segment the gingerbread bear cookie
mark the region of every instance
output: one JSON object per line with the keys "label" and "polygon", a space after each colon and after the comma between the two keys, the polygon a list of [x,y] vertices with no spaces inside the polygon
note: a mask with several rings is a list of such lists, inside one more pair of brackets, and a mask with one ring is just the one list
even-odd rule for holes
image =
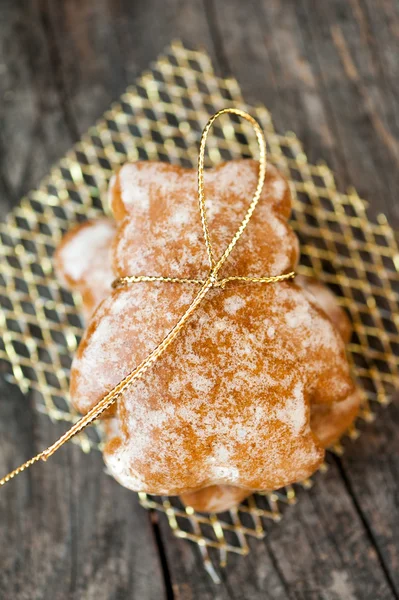
{"label": "gingerbread bear cookie", "polygon": [[[274,489],[310,475],[324,458],[323,446],[311,428],[310,405],[327,405],[347,399],[353,391],[343,340],[323,311],[293,282],[281,282],[273,285],[230,283],[223,289],[213,289],[182,332],[150,372],[127,391],[117,404],[118,433],[110,438],[104,454],[109,469],[120,482],[131,489],[161,494],[178,494],[217,484],[232,485],[251,490]],[[124,166],[112,183],[111,202],[118,225],[113,251],[113,270],[117,276],[154,275],[200,278],[207,276],[207,262],[197,204],[196,172],[158,163],[139,163]],[[96,310],[74,360],[70,391],[76,407],[84,413],[141,361],[170,330],[195,296],[195,284],[150,282],[114,289]],[[247,228],[220,275],[277,275],[294,269],[298,256],[298,242],[287,222],[290,210],[289,186],[276,170],[269,166],[261,200]],[[257,164],[253,161],[231,161],[205,173],[208,202],[209,224],[216,253],[222,252],[240,222],[257,179]]]}

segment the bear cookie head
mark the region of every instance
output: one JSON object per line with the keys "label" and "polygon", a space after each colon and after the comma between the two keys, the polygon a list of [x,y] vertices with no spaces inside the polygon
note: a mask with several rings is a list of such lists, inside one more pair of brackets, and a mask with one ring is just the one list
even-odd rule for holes
{"label": "bear cookie head", "polygon": [[[120,225],[114,248],[114,269],[118,276],[134,274],[195,278],[205,277],[209,269],[197,198],[197,174],[195,170],[190,170],[164,163],[142,162],[123,166],[111,183],[110,190],[111,208]],[[232,275],[275,275],[294,270],[298,259],[298,245],[296,237],[287,223],[291,208],[291,199],[288,184],[275,168],[269,165],[261,197],[247,228],[240,239],[238,248],[232,253],[221,272],[220,277]],[[205,171],[205,192],[208,225],[216,259],[223,253],[243,218],[256,188],[258,176],[258,162],[251,160],[237,160],[221,164],[215,168]]]}
{"label": "bear cookie head", "polygon": [[[178,494],[213,485],[232,485],[249,490],[272,490],[309,476],[323,460],[324,448],[311,428],[310,405],[343,401],[354,391],[342,338],[323,311],[294,281],[271,284],[232,282],[225,287],[212,289],[180,334],[153,367],[119,398],[112,430],[103,455],[110,471],[118,481],[130,489],[157,494]],[[110,185],[110,204],[118,224],[112,252],[113,268],[116,276],[140,275],[205,278],[209,270],[198,208],[195,171],[160,163],[141,163],[123,166]],[[77,409],[85,413],[142,361],[167,334],[192,301],[199,287],[193,283],[139,282],[112,290],[93,315],[75,358],[71,378],[71,397]],[[221,271],[220,277],[239,275],[266,276],[289,272],[297,265],[298,243],[287,221],[291,203],[288,184],[276,170],[269,166],[263,191],[251,221]],[[244,215],[257,183],[257,162],[244,160],[223,164],[204,173],[209,227],[216,258],[224,251]]]}

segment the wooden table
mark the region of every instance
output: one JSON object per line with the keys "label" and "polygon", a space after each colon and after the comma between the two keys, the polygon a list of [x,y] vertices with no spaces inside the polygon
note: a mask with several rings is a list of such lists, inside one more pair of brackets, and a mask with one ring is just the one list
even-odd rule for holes
{"label": "wooden table", "polygon": [[[1,209],[4,215],[28,189],[36,185],[49,168],[173,38],[181,38],[187,45],[207,47],[219,74],[236,76],[248,101],[262,101],[271,109],[278,130],[294,130],[302,141],[311,160],[324,159],[335,170],[341,190],[353,183],[375,212],[384,211],[393,225],[399,228],[398,178],[399,154],[399,59],[399,3],[395,0],[262,0],[206,0],[199,2],[180,0],[80,0],[4,0],[0,3]],[[103,474],[102,457],[94,452],[87,456],[71,444],[55,455],[48,465],[40,464],[1,490],[0,597],[5,600],[126,599],[219,599],[388,600],[399,597],[399,403],[392,403],[355,443],[348,444],[343,458],[329,458],[329,473],[318,477],[314,489],[302,493],[298,504],[288,509],[282,522],[273,526],[265,541],[254,541],[248,558],[232,557],[219,586],[214,585],[201,566],[195,546],[173,538],[164,520],[141,509],[134,495]],[[23,461],[55,439],[63,430],[34,412],[31,401],[5,381],[1,385],[1,474]]]}

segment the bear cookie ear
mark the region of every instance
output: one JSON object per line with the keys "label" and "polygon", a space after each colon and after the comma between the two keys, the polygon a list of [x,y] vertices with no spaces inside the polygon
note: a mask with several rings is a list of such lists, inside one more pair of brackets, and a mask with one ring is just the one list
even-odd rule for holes
{"label": "bear cookie ear", "polygon": [[[259,165],[257,161],[250,159],[239,159],[219,164],[214,168],[205,172],[205,186],[209,186],[205,191],[205,196],[210,198],[213,191],[216,197],[220,196],[224,198],[230,196],[237,197],[248,203],[257,185],[258,173]],[[270,208],[278,215],[288,220],[291,212],[291,196],[289,186],[287,181],[281,173],[272,165],[268,163],[266,172],[265,181],[257,208],[255,213],[263,207],[270,213]]]}
{"label": "bear cookie ear", "polygon": [[176,193],[185,189],[187,185],[187,179],[192,179],[191,184],[195,182],[195,177],[187,177],[195,173],[174,165],[158,161],[145,161],[133,163],[127,163],[122,166],[118,173],[111,178],[109,186],[109,202],[112,213],[117,221],[121,221],[127,216],[134,216],[138,214],[148,214],[154,203],[158,203],[160,198],[171,193]]}

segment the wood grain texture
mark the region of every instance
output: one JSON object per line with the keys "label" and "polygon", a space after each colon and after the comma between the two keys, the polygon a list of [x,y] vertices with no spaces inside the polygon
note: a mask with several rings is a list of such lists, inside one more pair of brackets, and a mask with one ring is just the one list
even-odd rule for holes
{"label": "wood grain texture", "polygon": [[[0,8],[0,208],[4,215],[48,170],[174,37],[189,45],[206,47],[219,74],[236,76],[247,100],[265,103],[271,111],[278,131],[295,130],[311,160],[325,159],[334,170],[341,190],[352,184],[370,202],[372,213],[385,212],[394,226],[399,229],[398,177],[399,149],[399,60],[399,1],[393,0],[333,0],[319,4],[310,0],[218,0],[157,2],[153,0],[30,0],[2,0]],[[349,444],[342,458],[331,457],[328,474],[318,477],[312,490],[301,493],[297,506],[287,508],[282,523],[272,525],[265,541],[253,541],[249,557],[232,557],[217,587],[202,569],[198,549],[186,542],[174,539],[163,517],[151,519],[130,493],[105,476],[100,456],[85,456],[72,444],[53,457],[48,465],[39,465],[1,490],[0,598],[13,599],[197,599],[389,600],[399,598],[399,414],[397,401],[366,427],[360,440]],[[3,473],[55,439],[61,431],[32,410],[32,399],[24,397],[12,386],[3,382],[0,392],[0,468]]]}
{"label": "wood grain texture", "polygon": [[[46,598],[60,600],[67,598],[108,599],[124,598],[127,589],[133,598],[166,598],[165,585],[158,551],[148,512],[139,506],[135,496],[119,486],[105,473],[101,456],[95,452],[86,457],[76,446],[71,445],[55,457],[51,465],[39,464],[37,469],[17,479],[3,489],[0,497],[1,563],[0,597],[6,599],[20,598],[26,600]],[[1,444],[0,467],[2,472],[23,461],[25,456],[33,455],[63,432],[63,428],[34,413],[29,401],[14,386],[3,384],[1,390]]]}

